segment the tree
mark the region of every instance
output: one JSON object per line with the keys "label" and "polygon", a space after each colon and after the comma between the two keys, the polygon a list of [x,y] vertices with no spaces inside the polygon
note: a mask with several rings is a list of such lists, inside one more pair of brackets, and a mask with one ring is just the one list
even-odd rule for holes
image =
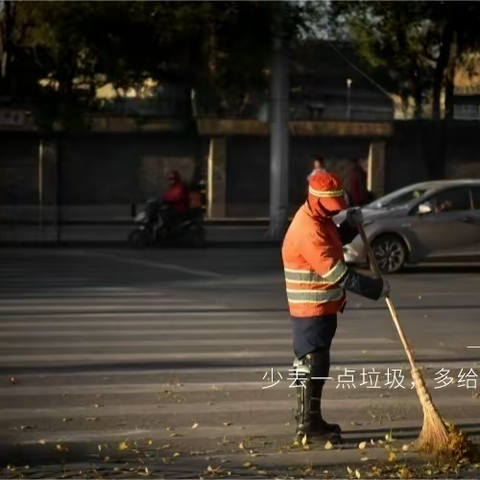
{"label": "tree", "polygon": [[342,34],[354,43],[358,51],[370,66],[384,73],[391,89],[406,99],[412,96],[415,100],[417,118],[421,115],[425,94],[432,91],[432,119],[440,120],[442,88],[446,87],[446,105],[447,117],[453,116],[453,82],[456,65],[463,55],[478,45],[479,38],[478,23],[480,7],[477,2],[430,2],[426,1],[410,2],[377,2],[373,1],[351,2],[340,1],[332,3],[330,14],[337,35]]}
{"label": "tree", "polygon": [[26,97],[35,96],[38,92],[38,80],[44,73],[32,50],[27,47],[26,41],[33,22],[28,13],[28,3],[20,0],[13,1],[5,0],[0,3],[0,94],[5,101],[12,103],[19,97]]}
{"label": "tree", "polygon": [[[291,41],[306,30],[315,7],[297,2],[285,2],[281,19],[276,19],[275,2],[247,1],[162,2],[130,1],[117,3],[77,1],[38,2],[6,1],[0,18],[6,26],[2,31],[2,49],[6,73],[14,73],[12,66],[22,54],[37,69],[36,74],[29,77],[38,90],[38,80],[47,78],[48,82],[36,93],[42,103],[46,99],[53,116],[59,115],[65,119],[77,117],[71,108],[90,105],[99,86],[110,83],[118,90],[142,85],[147,78],[180,86],[188,97],[192,89],[207,93],[209,111],[220,115],[248,92],[266,90],[273,31],[279,27]],[[25,68],[18,68],[15,74],[16,81],[21,79]],[[25,91],[17,92],[19,97],[25,97]]]}

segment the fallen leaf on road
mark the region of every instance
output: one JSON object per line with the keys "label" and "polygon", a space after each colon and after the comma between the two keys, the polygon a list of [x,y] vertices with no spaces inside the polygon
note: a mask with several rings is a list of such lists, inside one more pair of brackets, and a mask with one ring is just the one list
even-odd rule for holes
{"label": "fallen leaf on road", "polygon": [[199,425],[196,421],[192,426],[191,428],[194,429],[198,428]]}
{"label": "fallen leaf on road", "polygon": [[94,404],[94,407],[96,408],[100,408],[103,406],[99,404]]}
{"label": "fallen leaf on road", "polygon": [[148,439],[148,444],[150,447],[153,443],[153,440],[152,439]]}
{"label": "fallen leaf on road", "polygon": [[357,469],[355,470],[355,474],[358,480],[359,478],[360,480],[361,476],[360,471]]}
{"label": "fallen leaf on road", "polygon": [[238,447],[239,449],[244,450],[245,450],[245,447],[243,442],[241,442]]}
{"label": "fallen leaf on road", "polygon": [[223,422],[223,425],[225,426],[229,426],[232,424],[229,422]]}
{"label": "fallen leaf on road", "polygon": [[177,452],[173,454],[174,459],[176,457],[182,456],[181,455],[181,454]]}
{"label": "fallen leaf on road", "polygon": [[333,448],[333,444],[329,441],[327,441],[327,442],[324,446],[325,449],[328,450],[332,449]]}
{"label": "fallen leaf on road", "polygon": [[303,435],[305,436],[303,437],[301,442],[304,447],[307,443],[308,439],[307,440],[307,435]]}
{"label": "fallen leaf on road", "polygon": [[47,443],[45,439],[40,439],[38,442],[39,444],[44,445]]}
{"label": "fallen leaf on road", "polygon": [[350,475],[351,474],[353,473],[352,469],[348,466],[347,467],[347,471]]}
{"label": "fallen leaf on road", "polygon": [[367,443],[365,441],[360,443],[358,448],[361,450],[364,450],[366,447]]}
{"label": "fallen leaf on road", "polygon": [[245,462],[242,466],[245,468],[248,468],[252,466],[253,465],[249,462]]}
{"label": "fallen leaf on road", "polygon": [[369,460],[369,457],[367,456],[363,456],[365,457],[361,457],[361,461],[365,461],[364,462]]}
{"label": "fallen leaf on road", "polygon": [[391,462],[393,462],[397,460],[397,457],[395,453],[394,452],[390,452],[388,457],[388,461]]}
{"label": "fallen leaf on road", "polygon": [[183,435],[176,433],[172,433],[168,436],[173,437],[180,437]]}
{"label": "fallen leaf on road", "polygon": [[372,438],[370,441],[371,445],[373,445],[374,447],[375,443],[375,442]]}
{"label": "fallen leaf on road", "polygon": [[402,451],[407,452],[409,449],[409,445],[403,445],[402,447]]}
{"label": "fallen leaf on road", "polygon": [[127,440],[124,441],[119,443],[118,449],[121,451],[125,450],[129,448],[129,445]]}
{"label": "fallen leaf on road", "polygon": [[398,476],[402,479],[409,479],[413,478],[413,476],[411,472],[406,467],[402,467],[398,472]]}

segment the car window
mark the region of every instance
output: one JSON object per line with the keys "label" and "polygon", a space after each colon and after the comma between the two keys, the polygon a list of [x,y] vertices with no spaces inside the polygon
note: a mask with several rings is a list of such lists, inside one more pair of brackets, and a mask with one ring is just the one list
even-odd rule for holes
{"label": "car window", "polygon": [[480,210],[480,187],[475,187],[471,189],[474,207],[476,209]]}
{"label": "car window", "polygon": [[470,210],[471,208],[469,189],[465,187],[457,188],[447,190],[440,193],[429,198],[427,201],[432,207],[435,213],[454,211]]}
{"label": "car window", "polygon": [[367,208],[377,209],[382,208],[393,208],[402,206],[407,205],[414,200],[424,195],[428,190],[427,188],[417,187],[419,188],[409,188],[408,190],[404,189],[394,192],[383,197],[368,205],[367,204]]}

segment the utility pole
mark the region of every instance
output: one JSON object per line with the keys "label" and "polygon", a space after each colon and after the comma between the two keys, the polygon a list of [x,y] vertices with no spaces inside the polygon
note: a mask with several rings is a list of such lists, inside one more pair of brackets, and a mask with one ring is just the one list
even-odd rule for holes
{"label": "utility pole", "polygon": [[347,107],[346,116],[348,121],[352,120],[351,119],[351,92],[352,80],[351,78],[347,78],[346,82],[347,84]]}
{"label": "utility pole", "polygon": [[[286,42],[282,34],[282,29],[278,27],[273,40],[273,58],[271,72],[270,126],[270,216],[269,237],[273,239],[282,239],[288,224],[288,171],[289,147],[288,116],[289,108],[289,66]],[[281,24],[282,2],[279,2],[279,27]]]}

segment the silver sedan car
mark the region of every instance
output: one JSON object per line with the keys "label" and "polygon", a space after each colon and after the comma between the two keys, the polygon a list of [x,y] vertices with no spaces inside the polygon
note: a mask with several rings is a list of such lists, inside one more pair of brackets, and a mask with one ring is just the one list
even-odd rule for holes
{"label": "silver sedan car", "polygon": [[[428,258],[455,257],[480,255],[480,180],[447,180],[420,183],[405,187],[378,199],[362,208],[365,220],[365,230],[376,259],[382,271],[389,273],[397,272],[407,263],[417,263]],[[352,264],[367,264],[367,256],[359,234],[353,241],[344,247],[345,262]],[[334,218],[338,225],[346,216],[343,212]]]}

